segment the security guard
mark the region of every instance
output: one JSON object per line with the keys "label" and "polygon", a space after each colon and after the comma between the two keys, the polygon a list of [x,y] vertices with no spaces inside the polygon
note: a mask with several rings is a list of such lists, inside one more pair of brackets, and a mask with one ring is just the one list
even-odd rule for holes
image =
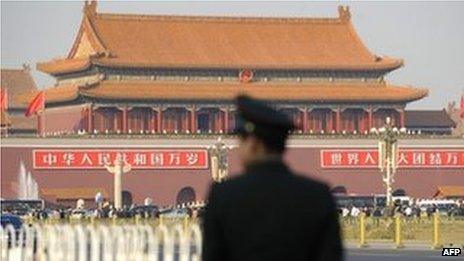
{"label": "security guard", "polygon": [[292,261],[305,260],[341,261],[343,257],[336,206],[327,186],[316,181],[294,174],[282,160],[288,134],[294,127],[293,123],[283,114],[266,105],[263,101],[259,101],[246,96],[239,96],[236,100],[239,116],[236,131],[240,138],[239,153],[246,172],[222,183],[212,185],[208,198],[208,204],[205,211],[203,229],[203,261],[251,260],[255,261],[284,260]]}

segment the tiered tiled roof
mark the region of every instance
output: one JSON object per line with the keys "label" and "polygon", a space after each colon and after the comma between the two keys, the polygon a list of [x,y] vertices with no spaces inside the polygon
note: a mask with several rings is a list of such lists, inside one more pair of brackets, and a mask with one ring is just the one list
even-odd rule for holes
{"label": "tiered tiled roof", "polygon": [[[47,103],[51,103],[73,101],[80,96],[85,97],[113,100],[226,100],[232,100],[236,95],[245,93],[258,98],[280,101],[338,102],[410,102],[424,97],[428,94],[426,89],[388,85],[384,83],[361,84],[319,83],[295,83],[291,84],[287,83],[258,82],[252,83],[228,82],[167,82],[156,81],[152,82],[142,81],[111,81],[107,80],[88,86],[61,86],[47,89],[45,95]],[[31,99],[31,95],[23,99]]]}
{"label": "tiered tiled roof", "polygon": [[2,110],[0,110],[0,127],[7,127],[11,126],[11,121],[9,117],[8,113]]}
{"label": "tiered tiled roof", "polygon": [[37,93],[37,89],[36,84],[31,74],[28,66],[24,65],[22,69],[1,69],[1,88],[7,90],[8,94],[8,109],[10,113],[2,113],[2,123],[8,123],[8,128],[12,131],[33,132],[36,128],[36,122],[34,118],[27,118],[21,113],[15,113],[11,111],[18,109],[21,111],[27,107],[31,97]]}
{"label": "tiered tiled roof", "polygon": [[405,111],[405,126],[408,128],[438,127],[451,128],[456,126],[456,124],[451,118],[449,114],[444,110],[409,110]]}
{"label": "tiered tiled roof", "polygon": [[26,66],[22,69],[1,69],[1,88],[7,90],[8,94],[8,104],[10,109],[17,108],[27,108],[27,102],[20,98],[25,94],[35,92],[37,91],[37,87],[28,67]]}
{"label": "tiered tiled roof", "polygon": [[[347,7],[340,7],[338,18],[278,18],[212,17],[142,15],[101,14],[96,12],[96,2],[86,3],[83,20],[75,42],[66,58],[37,65],[40,70],[53,74],[64,74],[88,69],[92,64],[109,67],[128,68],[166,68],[183,69],[187,68],[208,69],[214,68],[225,69],[282,69],[364,71],[376,71],[387,72],[403,65],[401,60],[377,56],[371,53],[360,40],[351,22],[350,13]],[[414,88],[389,85],[383,82],[361,81],[357,84],[332,80],[324,82],[257,82],[245,83],[229,81],[172,81],[150,80],[143,81],[115,80],[105,80],[103,75],[98,82],[82,86],[60,86],[48,89],[46,93],[46,103],[53,103],[73,101],[81,97],[111,100],[149,100],[153,101],[172,100],[231,100],[238,94],[244,93],[264,99],[288,101],[323,102],[407,102],[422,98],[427,95],[427,90]]]}
{"label": "tiered tiled roof", "polygon": [[333,18],[268,18],[177,16],[104,14],[97,13],[95,2],[86,4],[83,20],[76,40],[67,58],[38,64],[38,69],[49,74],[60,74],[83,70],[94,64],[111,67],[188,68],[226,68],[241,69],[245,68],[256,69],[264,68],[326,70],[377,70],[390,71],[403,65],[401,60],[378,56],[371,53],[361,41],[350,20],[350,13],[347,7],[339,7],[339,17]]}

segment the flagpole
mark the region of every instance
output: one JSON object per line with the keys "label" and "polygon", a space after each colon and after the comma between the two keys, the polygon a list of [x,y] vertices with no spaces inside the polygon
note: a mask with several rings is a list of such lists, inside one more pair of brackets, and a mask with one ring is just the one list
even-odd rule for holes
{"label": "flagpole", "polygon": [[41,107],[42,107],[41,109],[36,112],[38,126],[37,127],[37,132],[39,137],[45,137],[45,132],[44,134],[45,126],[45,92],[43,92],[43,98]]}
{"label": "flagpole", "polygon": [[46,94],[44,91],[43,96],[43,103],[42,107],[43,105],[41,112],[40,110],[41,116],[41,122],[42,120],[41,125],[42,129],[41,132],[41,136],[44,137],[46,136],[44,131],[45,129],[45,110],[46,104],[45,100],[46,102],[45,94]]}
{"label": "flagpole", "polygon": [[1,110],[3,110],[5,122],[5,135],[6,139],[8,136],[8,132],[9,124],[7,119],[8,113],[7,115],[9,105],[8,100],[8,89],[2,89],[2,99]]}

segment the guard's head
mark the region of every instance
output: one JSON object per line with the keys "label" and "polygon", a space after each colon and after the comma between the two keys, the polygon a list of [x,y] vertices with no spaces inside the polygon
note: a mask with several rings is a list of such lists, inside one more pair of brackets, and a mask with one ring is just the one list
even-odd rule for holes
{"label": "guard's head", "polygon": [[268,155],[282,154],[285,149],[285,143],[290,131],[294,129],[294,124],[286,115],[268,106],[265,102],[251,98],[247,96],[241,95],[236,98],[236,105],[238,111],[235,132],[240,138],[240,145],[242,160],[246,163],[263,156]]}

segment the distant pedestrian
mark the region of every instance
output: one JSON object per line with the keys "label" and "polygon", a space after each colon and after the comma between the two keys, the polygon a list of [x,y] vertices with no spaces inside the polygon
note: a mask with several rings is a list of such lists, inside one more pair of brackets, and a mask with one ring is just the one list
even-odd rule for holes
{"label": "distant pedestrian", "polygon": [[350,216],[356,218],[358,217],[361,211],[355,206],[353,206],[350,212]]}
{"label": "distant pedestrian", "polygon": [[347,217],[349,215],[350,211],[347,207],[343,207],[342,210],[342,215],[343,217]]}

